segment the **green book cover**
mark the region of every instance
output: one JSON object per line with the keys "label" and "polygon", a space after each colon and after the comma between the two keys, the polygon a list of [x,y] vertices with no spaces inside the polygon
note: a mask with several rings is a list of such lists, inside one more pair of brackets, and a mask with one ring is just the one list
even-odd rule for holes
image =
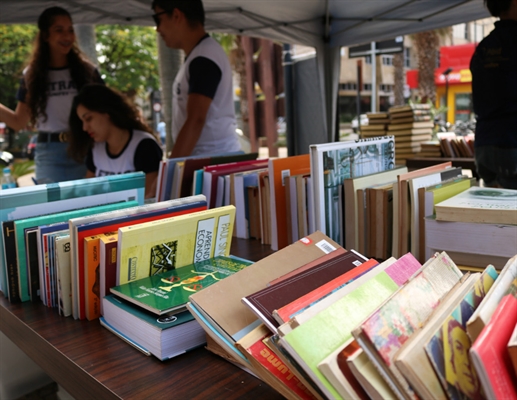
{"label": "green book cover", "polygon": [[158,315],[184,309],[190,295],[203,289],[235,273],[252,264],[252,262],[236,257],[220,256],[195,263],[162,273],[143,278],[110,288],[111,292]]}
{"label": "green book cover", "polygon": [[74,210],[28,218],[15,221],[16,250],[18,257],[18,275],[20,295],[21,301],[26,301],[30,300],[29,291],[29,282],[27,272],[27,262],[25,248],[25,229],[50,224],[67,221],[72,218],[125,208],[137,206],[139,203],[136,201],[121,202],[90,207]]}

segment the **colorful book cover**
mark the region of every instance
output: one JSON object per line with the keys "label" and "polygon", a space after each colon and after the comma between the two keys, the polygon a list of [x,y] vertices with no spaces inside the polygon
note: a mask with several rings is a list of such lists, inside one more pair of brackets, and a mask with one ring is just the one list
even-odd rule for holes
{"label": "colorful book cover", "polygon": [[135,201],[127,201],[84,208],[51,214],[42,215],[25,219],[15,220],[15,224],[16,248],[18,256],[18,266],[19,278],[20,296],[22,301],[26,301],[30,300],[28,288],[27,263],[25,249],[25,236],[24,231],[26,228],[63,222],[73,218],[105,212],[123,208],[135,207],[139,203]]}
{"label": "colorful book cover", "polygon": [[199,291],[235,273],[252,264],[252,262],[233,257],[219,256],[205,260],[144,278],[113,287],[109,290],[114,294],[141,307],[159,315],[170,312],[184,309],[190,295]]}
{"label": "colorful book cover", "polygon": [[86,317],[85,313],[84,292],[84,247],[80,245],[85,237],[108,232],[115,231],[121,227],[143,222],[151,221],[176,215],[180,215],[192,212],[206,209],[206,201],[204,196],[192,196],[186,198],[148,204],[115,211],[108,213],[104,213],[86,217],[70,219],[69,224],[71,237],[72,265],[73,300],[74,318],[84,319]]}
{"label": "colorful book cover", "polygon": [[450,400],[461,400],[467,397],[474,400],[481,400],[485,398],[477,375],[468,355],[471,343],[466,331],[466,323],[492,286],[498,275],[494,267],[490,265],[471,289],[463,298],[442,324],[425,346],[425,350],[445,392]]}
{"label": "colorful book cover", "polygon": [[[414,392],[410,387],[407,381],[394,365],[393,358],[396,353],[415,331],[419,327],[423,324],[453,287],[459,282],[463,274],[444,251],[427,262],[418,274],[413,277],[369,316],[358,328],[354,329],[353,334],[368,355],[372,362],[381,366],[381,375],[387,377],[387,381],[395,384],[392,388],[395,392],[408,393],[410,397],[414,397]],[[366,343],[369,348],[364,348]]]}
{"label": "colorful book cover", "polygon": [[290,244],[287,241],[287,229],[288,231],[287,220],[286,195],[284,183],[284,178],[287,176],[303,174],[310,172],[310,156],[307,154],[302,155],[279,158],[269,160],[268,168],[269,172],[270,200],[271,248],[276,251],[283,248]]}
{"label": "colorful book cover", "polygon": [[353,336],[351,331],[357,326],[383,302],[408,280],[422,265],[409,253],[404,257],[391,264],[389,273],[385,271],[379,273],[349,293],[292,330],[280,339],[280,343],[295,359],[309,375],[322,391],[330,398],[341,398],[318,368],[318,364]]}
{"label": "colorful book cover", "polygon": [[310,145],[310,154],[311,176],[313,180],[313,196],[315,216],[315,229],[322,231],[338,243],[344,244],[343,230],[339,215],[341,215],[339,200],[344,179],[357,177],[395,168],[395,145],[393,136],[386,136],[350,141]]}
{"label": "colorful book cover", "polygon": [[[41,214],[41,207],[35,205],[43,205],[46,213],[56,213],[74,209],[89,207],[97,205],[136,200],[140,204],[144,204],[145,173],[140,172],[85,179],[9,189],[0,191],[0,221],[24,219]],[[0,288],[7,296],[6,279],[6,268],[0,268]],[[4,261],[4,251],[3,240],[0,240],[0,259]]]}
{"label": "colorful book cover", "polygon": [[128,282],[160,273],[221,255],[228,256],[230,248],[235,219],[235,206],[226,206],[213,209],[143,223],[119,228],[118,251],[118,262],[117,283],[121,285]]}

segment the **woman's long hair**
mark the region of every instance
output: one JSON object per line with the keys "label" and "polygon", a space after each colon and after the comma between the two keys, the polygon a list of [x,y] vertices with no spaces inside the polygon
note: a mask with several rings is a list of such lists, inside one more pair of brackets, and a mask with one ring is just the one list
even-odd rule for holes
{"label": "woman's long hair", "polygon": [[[39,31],[36,37],[34,47],[25,77],[27,90],[27,97],[26,101],[31,111],[31,122],[34,124],[38,116],[43,116],[45,120],[48,118],[46,111],[48,96],[48,75],[50,60],[50,48],[46,40],[49,35],[49,29],[53,24],[56,16],[65,16],[71,19],[70,14],[64,9],[60,7],[50,7],[43,11],[38,20],[38,27]],[[86,83],[92,82],[94,77],[95,67],[80,50],[75,41],[67,56],[71,77],[79,91]]]}
{"label": "woman's long hair", "polygon": [[108,114],[112,123],[119,128],[131,131],[136,129],[154,134],[151,129],[141,118],[138,109],[130,102],[126,96],[119,92],[106,86],[99,84],[86,84],[81,90],[78,95],[74,97],[69,119],[70,132],[68,139],[68,155],[82,163],[88,151],[93,144],[93,139],[82,129],[83,125],[82,121],[77,114],[77,108],[80,104],[91,111]]}

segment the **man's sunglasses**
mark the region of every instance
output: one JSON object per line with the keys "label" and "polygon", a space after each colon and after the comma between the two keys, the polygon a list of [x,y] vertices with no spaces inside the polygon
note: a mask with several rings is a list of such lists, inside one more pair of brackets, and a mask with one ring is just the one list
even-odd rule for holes
{"label": "man's sunglasses", "polygon": [[152,17],[154,21],[156,26],[158,27],[160,23],[160,19],[159,16],[163,14],[167,13],[167,11],[162,11],[158,13],[152,15]]}

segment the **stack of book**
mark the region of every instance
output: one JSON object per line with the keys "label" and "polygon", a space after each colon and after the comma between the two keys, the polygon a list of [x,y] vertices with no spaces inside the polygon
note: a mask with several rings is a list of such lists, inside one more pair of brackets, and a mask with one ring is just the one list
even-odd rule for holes
{"label": "stack of book", "polygon": [[420,145],[421,147],[421,151],[416,154],[415,155],[419,157],[427,157],[431,158],[442,157],[443,155],[439,141],[433,141],[422,142]]}
{"label": "stack of book", "polygon": [[368,125],[361,125],[360,130],[361,137],[365,138],[369,137],[382,136],[386,135],[386,128],[390,121],[389,118],[389,114],[386,112],[378,112],[374,113],[367,113],[368,121]]}
{"label": "stack of book", "polygon": [[430,104],[412,104],[410,105],[396,106],[389,108],[390,123],[388,126],[388,134],[395,136],[395,147],[397,155],[397,163],[404,163],[406,159],[412,157],[421,150],[421,143],[431,140],[434,125],[431,119],[430,108]]}
{"label": "stack of book", "polygon": [[[494,266],[489,265],[480,272],[464,275],[447,252],[437,252],[422,264],[410,253],[380,262],[343,248],[323,234],[316,232],[219,282],[191,296],[187,307],[216,344],[213,351],[259,377],[288,399],[336,398],[474,398],[482,391],[490,394],[490,398],[513,398],[517,393],[516,380],[510,358],[515,345],[513,330],[517,321],[517,303],[515,280],[517,269],[517,256],[508,260],[499,277]],[[217,293],[225,293],[224,299]]]}

